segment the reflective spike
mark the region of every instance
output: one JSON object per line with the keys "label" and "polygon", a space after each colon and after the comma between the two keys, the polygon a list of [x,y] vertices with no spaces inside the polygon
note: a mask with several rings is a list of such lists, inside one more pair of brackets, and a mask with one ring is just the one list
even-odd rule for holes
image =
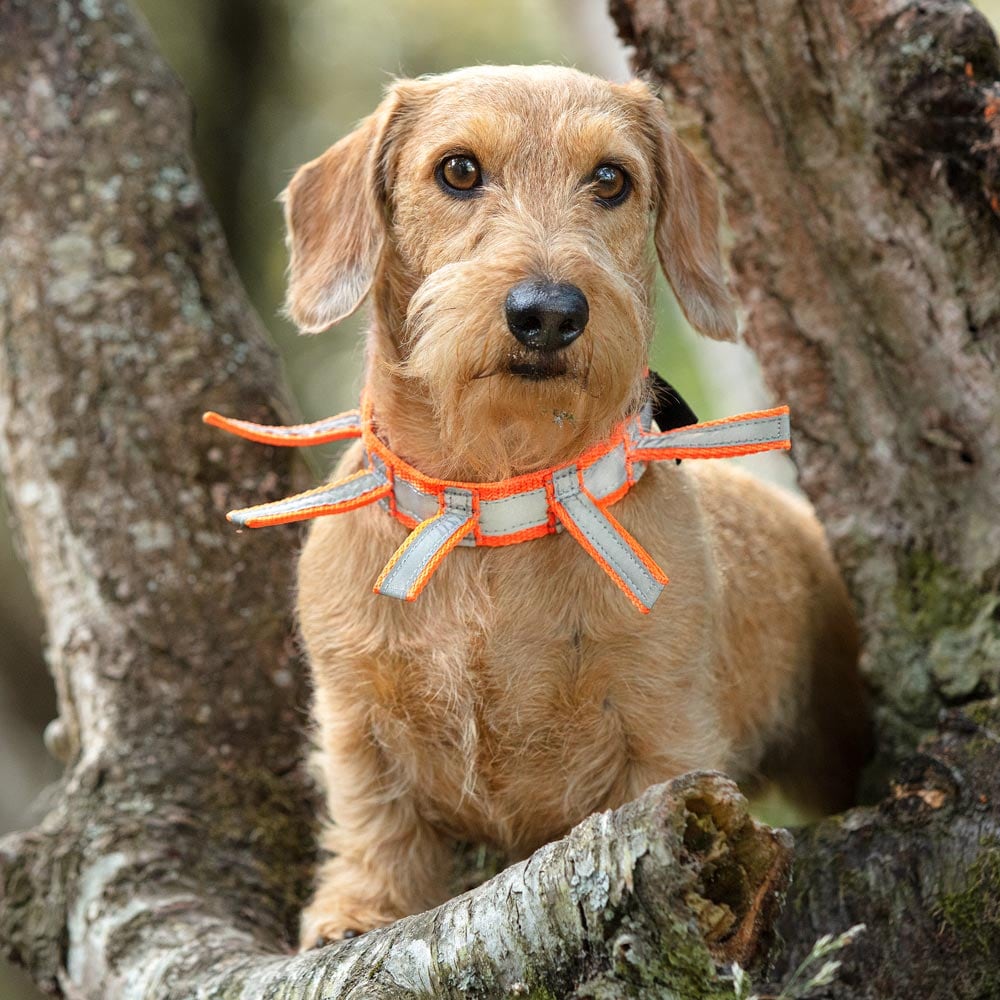
{"label": "reflective spike", "polygon": [[206,412],[202,418],[203,422],[243,438],[260,443],[292,447],[316,445],[336,440],[361,437],[360,411],[352,410],[311,423],[285,426],[275,425],[265,425],[223,416],[213,411]]}
{"label": "reflective spike", "polygon": [[601,509],[584,487],[576,465],[555,472],[553,477],[556,514],[567,530],[614,581],[636,607],[644,613],[649,613],[669,579],[639,544],[613,516]]}
{"label": "reflective spike", "polygon": [[471,491],[447,487],[444,491],[440,513],[419,524],[396,551],[378,578],[373,588],[375,593],[407,601],[415,600],[445,557],[475,525]]}
{"label": "reflective spike", "polygon": [[230,522],[241,527],[256,528],[293,522],[347,511],[376,502],[391,491],[391,484],[385,476],[377,472],[363,470],[342,480],[277,501],[231,511],[226,516]]}
{"label": "reflective spike", "polygon": [[631,451],[632,458],[640,461],[659,461],[673,459],[723,458],[774,450],[787,450],[791,446],[788,406],[769,409],[694,425],[667,432],[640,435],[635,441]]}

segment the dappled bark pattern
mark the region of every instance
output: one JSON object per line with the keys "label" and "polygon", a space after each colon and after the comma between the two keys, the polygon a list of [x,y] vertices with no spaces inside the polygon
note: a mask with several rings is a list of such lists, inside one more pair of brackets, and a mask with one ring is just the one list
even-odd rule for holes
{"label": "dappled bark pattern", "polygon": [[[986,22],[971,6],[956,2],[733,0],[611,0],[612,12],[636,59],[700,125],[721,176],[735,243],[732,262],[747,315],[747,335],[777,396],[792,403],[795,459],[804,485],[824,521],[859,607],[865,639],[864,667],[875,691],[883,772],[892,774],[887,798],[798,834],[792,887],[780,926],[786,942],[775,974],[791,969],[819,936],[864,921],[869,929],[847,953],[844,973],[828,994],[839,998],[990,997],[999,995],[1000,889],[1000,709],[988,699],[1000,682],[1000,520],[1000,82],[1000,50]],[[941,734],[914,751],[944,709]]]}
{"label": "dappled bark pattern", "polygon": [[795,459],[802,482],[826,526],[859,608],[865,640],[865,669],[877,690],[884,748],[906,748],[935,720],[939,706],[995,692],[1000,684],[1000,620],[995,612],[1000,570],[1000,279],[1000,49],[985,19],[968,4],[954,1],[842,0],[611,0],[624,41],[635,46],[635,64],[658,80],[700,124],[721,180],[735,242],[732,260],[747,319],[746,335],[776,396],[792,405]]}
{"label": "dappled bark pattern", "polygon": [[[78,898],[80,879],[105,888],[109,907],[148,892],[149,912],[124,915],[107,946],[123,946],[163,909],[193,908],[207,883],[217,887],[205,911],[239,916],[240,934],[287,941],[304,888],[311,841],[307,785],[299,769],[305,685],[295,657],[288,610],[294,537],[280,534],[246,543],[220,521],[234,494],[282,495],[293,486],[289,457],[220,439],[198,421],[205,407],[284,419],[277,360],[247,304],[187,152],[189,115],[175,79],[122,4],[9,2],[0,7],[0,206],[0,452],[19,538],[48,622],[49,656],[60,698],[61,721],[51,745],[72,764],[65,803],[28,839],[20,876],[6,887],[0,941],[50,987],[63,974],[82,988],[104,978],[81,949],[95,934]],[[164,947],[173,930],[166,920],[158,930]]]}
{"label": "dappled bark pattern", "polygon": [[288,420],[276,360],[247,304],[188,155],[189,115],[177,83],[122,0],[6,0],[0,14],[0,459],[21,541],[49,628],[49,654],[61,706],[48,744],[70,766],[56,805],[37,829],[0,840],[0,953],[24,966],[49,991],[87,1000],[411,995],[417,989],[448,996],[545,995],[726,996],[732,988],[715,976],[717,962],[754,963],[773,923],[787,876],[789,837],[753,823],[735,786],[716,774],[688,775],[611,814],[602,814],[468,896],[360,939],[298,957],[287,956],[311,861],[313,800],[302,769],[304,684],[289,618],[296,529],[237,536],[221,520],[234,494],[279,497],[294,487],[290,453],[220,437],[198,421],[207,407],[267,422]]}

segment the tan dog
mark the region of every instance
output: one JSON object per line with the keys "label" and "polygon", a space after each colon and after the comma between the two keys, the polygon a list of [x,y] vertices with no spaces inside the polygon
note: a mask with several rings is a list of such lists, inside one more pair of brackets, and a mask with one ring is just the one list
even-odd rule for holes
{"label": "tan dog", "polygon": [[[773,776],[808,806],[825,809],[849,802],[866,743],[852,610],[819,526],[807,506],[719,461],[655,465],[615,507],[615,515],[672,579],[650,615],[638,615],[588,555],[565,532],[505,548],[455,548],[416,604],[375,597],[370,585],[407,530],[377,506],[321,519],[312,529],[300,563],[298,612],[315,680],[315,718],[332,822],[322,844],[330,853],[302,923],[303,947],[377,926],[438,903],[446,896],[453,837],[486,841],[523,856],[594,811],[617,806],[651,785],[695,768],[719,768],[742,779]],[[606,436],[641,405],[652,326],[649,238],[690,322],[712,338],[733,339],[736,325],[719,254],[717,195],[710,177],[672,133],[659,100],[640,81],[621,86],[556,67],[479,68],[394,84],[380,107],[351,134],[297,173],[285,195],[292,258],[288,310],[305,331],[320,331],[349,314],[372,292],[365,392],[374,405],[379,436],[396,453],[429,476],[488,482],[569,460]],[[510,296],[547,288],[557,325],[518,333]],[[362,468],[362,448],[355,444],[340,463],[340,475]]]}

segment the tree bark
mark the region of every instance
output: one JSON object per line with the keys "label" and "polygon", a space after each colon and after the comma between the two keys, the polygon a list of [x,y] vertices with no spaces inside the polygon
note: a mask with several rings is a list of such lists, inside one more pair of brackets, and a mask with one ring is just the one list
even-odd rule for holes
{"label": "tree bark", "polygon": [[44,989],[77,999],[440,995],[729,996],[732,986],[715,976],[717,962],[753,963],[767,943],[787,873],[788,837],[752,822],[735,787],[720,776],[700,773],[660,787],[615,813],[600,815],[479,889],[431,912],[358,939],[300,957],[287,956],[312,861],[313,792],[302,767],[304,679],[288,614],[295,537],[288,530],[236,536],[220,520],[233,495],[283,496],[298,484],[290,453],[220,437],[198,421],[209,406],[267,422],[289,417],[277,361],[246,301],[191,163],[187,103],[144,29],[122,0],[6,0],[0,13],[0,461],[33,580],[48,623],[49,656],[61,707],[49,744],[69,766],[56,806],[37,829],[0,841],[0,953],[24,966]]}
{"label": "tree bark", "polygon": [[700,125],[720,176],[735,243],[732,256],[740,297],[747,309],[746,338],[760,358],[771,389],[794,409],[794,456],[803,486],[821,515],[861,612],[867,674],[876,688],[885,742],[907,746],[934,722],[939,706],[999,690],[1000,622],[995,614],[1000,573],[1000,351],[1000,50],[986,20],[968,4],[951,0],[868,0],[850,4],[837,0],[612,0],[624,40],[635,47],[635,67],[652,74]]}
{"label": "tree bark", "polygon": [[746,335],[776,396],[792,405],[795,459],[802,484],[822,517],[859,609],[865,642],[863,665],[874,691],[880,741],[879,774],[891,773],[888,798],[821,824],[797,837],[793,885],[781,924],[787,945],[778,976],[806,953],[818,934],[867,923],[829,995],[839,997],[990,997],[1000,995],[1000,815],[998,809],[1000,646],[1000,104],[1000,49],[983,15],[957,0],[765,0],[611,0],[612,13],[639,69],[653,77],[699,130],[722,181],[734,242],[732,257],[739,294],[747,309]]}

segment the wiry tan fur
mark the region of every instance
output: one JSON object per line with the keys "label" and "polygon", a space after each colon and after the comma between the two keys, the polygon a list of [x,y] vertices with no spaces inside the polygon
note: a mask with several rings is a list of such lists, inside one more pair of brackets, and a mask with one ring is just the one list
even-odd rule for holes
{"label": "wiry tan fur", "polygon": [[[454,838],[489,841],[520,855],[561,834],[593,810],[618,806],[650,785],[694,768],[718,768],[753,782],[764,765],[807,805],[823,809],[847,803],[866,747],[854,619],[820,527],[806,505],[721,461],[653,465],[613,512],[672,579],[650,615],[641,616],[579,545],[566,534],[497,549],[454,549],[415,604],[373,596],[371,585],[407,530],[377,507],[319,520],[313,526],[300,563],[298,613],[315,680],[317,736],[331,817],[321,845],[330,852],[302,923],[302,946],[374,927],[443,900]],[[430,476],[492,481],[571,459],[639,406],[650,337],[651,237],[664,270],[692,324],[712,337],[733,338],[736,325],[719,255],[717,195],[710,177],[672,133],[658,99],[640,81],[617,86],[562,67],[480,68],[395,84],[378,110],[331,150],[299,171],[285,195],[291,252],[289,311],[305,330],[320,330],[353,311],[370,290],[374,311],[367,348],[366,391],[373,400],[380,433],[393,450]],[[585,333],[566,349],[566,376],[530,382],[507,371],[523,350],[506,327],[502,305],[511,286],[535,275],[578,285],[591,304]],[[450,198],[434,180],[435,166],[453,153],[475,154],[487,177],[480,198]],[[631,196],[616,209],[596,204],[586,178],[608,159],[625,166],[635,183]],[[338,476],[362,466],[357,445],[340,462]]]}

